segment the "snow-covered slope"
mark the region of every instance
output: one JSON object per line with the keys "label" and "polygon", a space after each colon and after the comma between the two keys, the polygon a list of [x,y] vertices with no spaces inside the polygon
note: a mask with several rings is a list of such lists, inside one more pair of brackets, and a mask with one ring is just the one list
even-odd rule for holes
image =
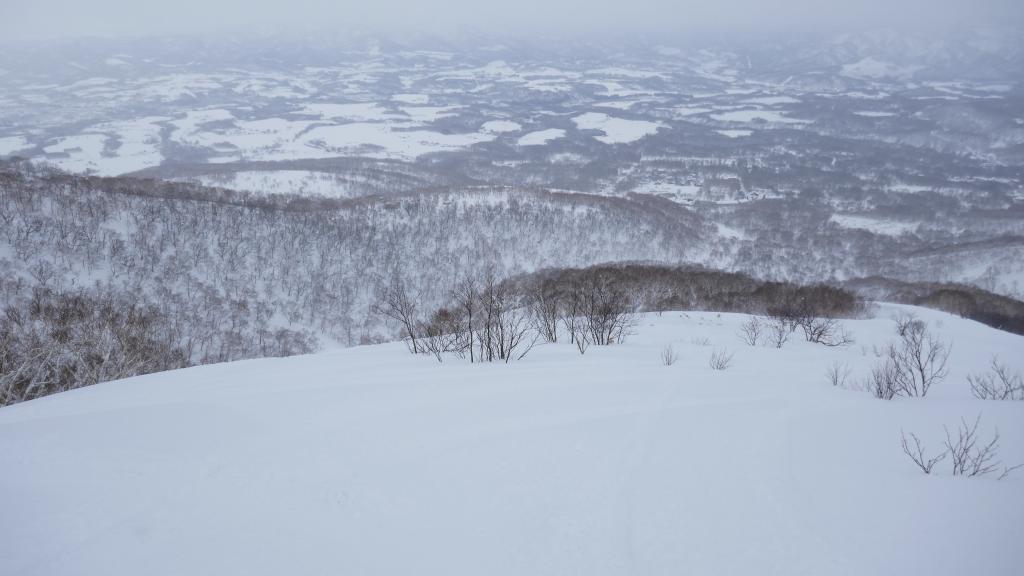
{"label": "snow-covered slope", "polygon": [[[397,343],[306,356],[211,365],[103,384],[0,409],[0,574],[513,574],[1014,574],[1024,563],[1024,472],[1004,480],[951,478],[944,462],[938,476],[922,475],[900,451],[900,428],[919,434],[929,448],[939,448],[943,428],[982,414],[982,434],[1000,428],[1004,463],[1024,462],[1024,403],[975,401],[964,377],[984,369],[992,353],[1020,369],[1024,338],[955,317],[920,309],[914,311],[953,344],[950,376],[925,399],[877,400],[863,392],[830,386],[825,367],[839,360],[863,377],[875,360],[871,349],[891,339],[893,306],[881,306],[873,319],[846,322],[858,343],[840,350],[793,340],[784,349],[745,346],[736,335],[745,316],[694,312],[643,316],[628,342],[579,354],[568,344],[543,345],[512,365],[476,365],[411,356]],[[707,363],[714,348],[734,350],[734,368],[714,372]],[[665,367],[658,354],[671,343],[680,361]]]}

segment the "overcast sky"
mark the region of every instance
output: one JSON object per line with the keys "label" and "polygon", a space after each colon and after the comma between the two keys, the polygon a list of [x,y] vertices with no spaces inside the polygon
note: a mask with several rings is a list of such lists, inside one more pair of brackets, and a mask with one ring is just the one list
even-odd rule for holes
{"label": "overcast sky", "polygon": [[946,29],[964,25],[1024,26],[1024,0],[789,0],[773,2],[765,0],[511,0],[489,3],[484,0],[287,0],[275,3],[247,0],[0,0],[0,34],[8,40],[95,36],[256,32],[297,31],[344,26],[401,31],[446,32],[460,27],[505,33],[533,30],[601,33],[611,30],[622,32],[723,31],[747,32],[759,29],[802,31],[908,27]]}

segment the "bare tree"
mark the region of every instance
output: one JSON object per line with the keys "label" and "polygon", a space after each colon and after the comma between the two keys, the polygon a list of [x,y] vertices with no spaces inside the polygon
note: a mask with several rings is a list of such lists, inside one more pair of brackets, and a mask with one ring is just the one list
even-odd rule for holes
{"label": "bare tree", "polygon": [[566,323],[572,336],[572,341],[581,355],[584,355],[591,343],[589,333],[586,328],[586,320],[578,316],[574,316],[566,319]]}
{"label": "bare tree", "polygon": [[476,340],[480,359],[490,362],[497,361],[508,362],[512,359],[520,359],[528,353],[536,343],[538,335],[531,330],[528,312],[515,300],[515,295],[507,284],[500,281],[492,271],[488,271],[481,282],[478,296],[480,315]]}
{"label": "bare tree", "polygon": [[458,332],[465,335],[464,350],[468,351],[471,363],[475,362],[474,339],[475,322],[479,320],[478,310],[479,306],[479,299],[476,279],[471,274],[466,274],[456,285],[452,292],[453,307],[459,310],[462,322]]}
{"label": "bare tree", "polygon": [[545,341],[555,343],[558,338],[558,327],[561,319],[562,307],[560,299],[555,291],[546,285],[539,285],[529,291],[527,298],[533,326]]}
{"label": "bare tree", "polygon": [[868,387],[877,398],[891,399],[897,396],[925,397],[933,385],[942,381],[948,373],[946,365],[950,350],[950,346],[930,333],[926,323],[911,317],[901,317],[896,320],[899,340],[895,343],[890,343],[883,352],[881,362],[873,368]]}
{"label": "bare tree", "polygon": [[728,369],[732,364],[735,353],[729,352],[727,348],[715,349],[709,359],[709,366],[716,371],[722,371]]}
{"label": "bare tree", "polygon": [[581,290],[576,286],[574,286],[562,304],[563,307],[561,320],[570,338],[570,343],[576,344],[582,355],[585,351],[586,347],[586,343],[580,348],[578,340],[585,333],[585,323],[581,317],[583,307]]}
{"label": "bare tree", "polygon": [[417,339],[417,329],[420,324],[416,299],[409,294],[404,281],[397,273],[384,289],[379,299],[373,306],[373,312],[398,322],[402,328],[405,336],[409,338],[409,347],[413,354],[423,352]]}
{"label": "bare tree", "polygon": [[994,356],[991,360],[989,373],[968,376],[968,381],[973,395],[977,398],[984,400],[1024,400],[1024,379],[1019,372],[1011,374],[1007,366],[999,362],[998,358]]}
{"label": "bare tree", "polygon": [[592,343],[598,345],[607,345],[621,343],[635,324],[635,305],[630,297],[624,290],[613,285],[602,278],[593,277],[577,286],[580,293],[581,311],[586,323],[586,329]]}
{"label": "bare tree", "polygon": [[757,346],[761,339],[763,330],[763,325],[757,316],[751,316],[748,320],[743,323],[740,328],[739,336],[742,341],[751,346]]}
{"label": "bare tree", "polygon": [[899,348],[891,347],[890,354],[910,376],[903,380],[903,393],[908,396],[926,396],[933,385],[944,380],[948,372],[946,366],[950,350],[950,346],[929,332],[927,324],[922,321],[914,319],[907,322],[897,320],[897,330],[901,344]]}

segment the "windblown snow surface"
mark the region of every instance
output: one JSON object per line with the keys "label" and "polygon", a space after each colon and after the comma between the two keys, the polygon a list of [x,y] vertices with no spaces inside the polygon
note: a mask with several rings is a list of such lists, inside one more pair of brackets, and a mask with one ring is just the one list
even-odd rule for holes
{"label": "windblown snow surface", "polygon": [[[27,574],[340,574],[551,575],[578,574],[850,574],[1019,574],[1024,558],[1024,473],[1006,479],[949,477],[947,461],[935,476],[921,474],[900,451],[900,429],[919,434],[929,449],[940,447],[943,427],[982,414],[982,435],[1000,429],[1004,463],[1024,462],[1024,403],[973,400],[965,376],[983,369],[993,353],[1020,370],[1024,338],[948,315],[919,309],[914,311],[953,344],[949,377],[925,399],[877,400],[865,392],[833,387],[825,380],[826,367],[836,360],[849,364],[860,379],[875,361],[871,348],[889,341],[895,306],[880,306],[873,319],[846,322],[858,343],[840,350],[793,340],[782,349],[746,346],[735,335],[746,316],[695,312],[645,315],[625,345],[590,349],[581,357],[569,343],[543,345],[511,365],[484,365],[409,355],[399,343],[304,356],[213,365],[103,384],[0,409],[0,574]],[[707,360],[717,346],[735,351],[734,368],[713,372]],[[670,343],[681,357],[673,366],[662,365],[658,353]]]}

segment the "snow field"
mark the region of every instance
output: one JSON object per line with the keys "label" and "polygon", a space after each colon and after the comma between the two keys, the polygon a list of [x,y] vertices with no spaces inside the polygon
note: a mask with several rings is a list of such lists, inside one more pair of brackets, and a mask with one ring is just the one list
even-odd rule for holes
{"label": "snow field", "polygon": [[[1001,481],[922,475],[899,450],[900,428],[918,433],[929,448],[938,447],[943,427],[983,412],[983,434],[999,426],[1005,463],[1024,462],[1024,403],[978,401],[971,397],[964,376],[983,369],[992,353],[1017,365],[1024,338],[945,314],[915,309],[940,335],[953,341],[950,376],[925,399],[877,400],[864,392],[834,388],[825,379],[826,366],[840,360],[862,377],[875,360],[871,348],[891,339],[891,315],[907,308],[882,305],[873,319],[846,321],[858,343],[838,350],[792,339],[783,349],[745,346],[736,335],[745,315],[696,312],[643,315],[627,343],[578,353],[567,343],[538,346],[521,363],[484,365],[411,356],[400,343],[342,350],[308,356],[211,365],[103,384],[0,409],[0,507],[0,572],[7,574],[282,574],[908,574],[1015,574],[1023,559],[1024,474]],[[707,366],[712,351],[726,347],[735,353],[734,367],[721,372]],[[664,367],[658,355],[671,343],[680,361]]]}

